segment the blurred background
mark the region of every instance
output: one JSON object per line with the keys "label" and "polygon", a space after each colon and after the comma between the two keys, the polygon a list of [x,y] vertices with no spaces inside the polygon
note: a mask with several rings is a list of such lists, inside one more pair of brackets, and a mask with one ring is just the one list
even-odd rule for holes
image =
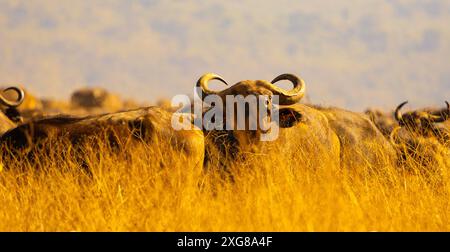
{"label": "blurred background", "polygon": [[355,0],[339,1],[331,0],[297,1],[282,0],[272,1],[209,1],[115,0],[93,1],[46,0],[34,1],[0,0],[0,85],[21,84],[35,95],[49,98],[68,99],[73,90],[82,87],[103,87],[125,97],[151,103],[162,97],[170,98],[178,93],[192,95],[194,83],[204,72],[214,72],[223,76],[231,83],[246,79],[263,79],[270,80],[279,74],[287,72],[298,74],[307,82],[308,94],[312,102],[325,105],[333,105],[361,111],[368,107],[392,108],[404,100],[409,100],[413,107],[443,105],[445,99],[450,99],[450,0]]}

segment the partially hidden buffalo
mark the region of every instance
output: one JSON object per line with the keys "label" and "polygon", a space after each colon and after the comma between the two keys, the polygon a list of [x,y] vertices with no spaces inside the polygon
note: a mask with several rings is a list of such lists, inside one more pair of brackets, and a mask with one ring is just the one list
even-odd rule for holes
{"label": "partially hidden buffalo", "polygon": [[397,159],[397,155],[395,150],[388,140],[367,115],[338,108],[332,107],[325,107],[315,106],[318,110],[325,114],[329,121],[332,128],[339,137],[341,148],[341,161],[343,166],[351,168],[354,167],[366,167],[379,168],[393,165]]}
{"label": "partially hidden buffalo", "polygon": [[193,168],[202,167],[204,151],[204,142],[202,130],[173,130],[171,123],[172,114],[157,107],[148,107],[128,111],[83,117],[60,115],[28,122],[6,132],[0,139],[3,148],[8,148],[9,152],[4,149],[3,153],[11,153],[32,154],[36,152],[53,148],[55,142],[64,143],[62,151],[72,149],[82,151],[86,144],[91,146],[104,141],[115,150],[122,152],[126,150],[132,150],[134,146],[140,145],[158,149],[161,148],[161,155],[169,155],[169,149],[164,149],[169,145],[179,156],[183,155],[193,164]]}
{"label": "partially hidden buffalo", "polygon": [[[5,98],[11,101],[17,101],[21,100],[21,103],[17,106],[13,107],[16,114],[20,114],[20,119],[24,122],[29,120],[34,117],[42,115],[44,111],[42,110],[44,109],[42,100],[37,97],[24,87],[20,85],[14,89],[10,89],[10,91],[3,92]],[[10,106],[5,106],[8,107]]]}
{"label": "partially hidden buffalo", "polygon": [[434,137],[442,143],[446,145],[449,144],[450,138],[450,129],[446,123],[450,117],[450,105],[446,100],[446,108],[438,111],[434,111],[420,110],[412,111],[405,113],[401,113],[401,109],[409,102],[406,101],[397,106],[395,111],[394,116],[399,126],[396,130],[395,134],[401,133],[400,130],[404,132],[412,133],[417,136],[428,137]]}
{"label": "partially hidden buffalo", "polygon": [[[326,108],[310,106],[298,103],[305,95],[305,82],[300,78],[292,74],[282,74],[270,82],[263,80],[248,80],[242,81],[222,91],[214,91],[208,88],[209,81],[218,80],[228,85],[222,77],[216,74],[209,73],[202,76],[198,81],[196,86],[200,89],[203,101],[210,95],[217,95],[226,103],[226,96],[261,96],[268,97],[267,107],[258,107],[258,109],[267,109],[267,114],[278,113],[279,119],[279,136],[273,141],[262,142],[259,137],[266,132],[259,128],[255,130],[247,127],[243,130],[236,129],[212,130],[204,129],[207,149],[213,149],[213,151],[207,151],[205,161],[210,162],[223,159],[227,162],[245,159],[250,155],[263,162],[278,157],[296,166],[310,163],[313,167],[323,165],[352,168],[357,167],[370,167],[388,165],[395,159],[395,151],[384,136],[377,129],[367,116],[336,108]],[[273,84],[286,79],[293,84],[293,88],[287,91]],[[260,111],[245,109],[245,116],[248,121],[258,117]],[[279,98],[279,104],[272,109],[272,98],[276,94]],[[225,122],[236,118],[225,118]]]}
{"label": "partially hidden buffalo", "polygon": [[3,94],[0,94],[0,103],[2,107],[2,111],[0,113],[0,135],[4,134],[7,131],[13,128],[23,120],[17,108],[24,101],[25,95],[23,90],[17,87],[7,87],[2,92],[13,91],[17,93],[17,100],[10,100],[3,96]]}
{"label": "partially hidden buffalo", "polygon": [[450,144],[449,140],[450,134],[449,128],[444,124],[449,117],[450,108],[450,104],[446,101],[446,109],[440,111],[440,113],[434,113],[424,110],[418,110],[405,113],[401,113],[401,109],[408,103],[403,101],[396,109],[394,115],[399,125],[390,133],[390,140],[392,144],[398,152],[399,156],[399,164],[409,170],[419,168],[419,173],[446,174],[446,170],[450,167]]}
{"label": "partially hidden buffalo", "polygon": [[91,112],[99,111],[110,112],[115,112],[120,110],[124,108],[123,101],[116,95],[110,93],[103,88],[95,87],[93,88],[84,88],[77,90],[72,94],[71,99],[71,104],[73,108],[85,109]]}

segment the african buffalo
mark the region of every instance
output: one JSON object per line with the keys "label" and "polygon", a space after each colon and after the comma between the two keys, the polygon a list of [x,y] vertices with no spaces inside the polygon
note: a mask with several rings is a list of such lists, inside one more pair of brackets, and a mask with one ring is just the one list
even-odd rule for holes
{"label": "african buffalo", "polygon": [[450,143],[450,128],[445,123],[450,117],[450,104],[446,101],[446,108],[438,112],[433,113],[429,111],[423,110],[419,110],[408,112],[403,114],[399,111],[408,103],[406,102],[402,102],[396,109],[394,114],[399,126],[402,128],[402,131],[406,131],[414,134],[417,136],[419,135],[423,137],[434,137],[438,139],[441,143],[446,145]]}
{"label": "african buffalo", "polygon": [[361,113],[353,112],[338,108],[333,107],[329,108],[315,106],[315,108],[323,113],[327,117],[334,132],[338,135],[341,146],[341,161],[344,166],[349,167],[383,167],[394,164],[396,158],[396,153],[394,148],[390,145],[389,141],[379,130],[367,115]]}
{"label": "african buffalo", "polygon": [[92,111],[115,112],[120,110],[124,108],[124,104],[122,100],[116,95],[110,93],[104,89],[96,87],[97,88],[84,88],[77,90],[72,94],[71,99],[71,103],[73,108],[80,108]]}
{"label": "african buffalo", "polygon": [[169,145],[179,156],[183,155],[197,167],[202,167],[204,151],[204,138],[201,130],[185,130],[175,131],[171,126],[172,113],[166,111],[156,107],[147,107],[128,111],[81,117],[61,115],[30,121],[8,131],[0,138],[3,148],[8,148],[13,153],[32,154],[36,151],[40,151],[53,148],[55,142],[65,143],[64,148],[83,151],[83,146],[105,142],[115,150],[125,151],[130,150],[137,144],[151,147],[156,149],[161,148],[162,153],[169,153],[169,149],[164,149]]}
{"label": "african buffalo", "polygon": [[15,127],[17,123],[21,122],[22,118],[18,110],[17,111],[17,106],[21,105],[25,97],[24,91],[20,88],[16,87],[9,87],[5,89],[4,88],[3,92],[7,92],[7,91],[11,90],[17,93],[17,98],[14,102],[6,98],[0,93],[0,104],[4,107],[0,113],[0,136],[8,130]]}
{"label": "african buffalo", "polygon": [[[215,150],[207,153],[206,161],[215,160],[222,158],[233,161],[241,157],[246,157],[248,153],[257,154],[258,158],[272,158],[280,155],[288,160],[293,157],[302,157],[298,160],[306,163],[315,160],[320,162],[326,160],[330,166],[334,164],[338,166],[354,167],[384,165],[390,164],[395,158],[396,153],[387,140],[377,129],[367,116],[335,108],[323,108],[297,104],[305,94],[305,82],[297,76],[290,74],[283,74],[277,77],[271,82],[260,80],[253,81],[249,80],[239,82],[225,90],[218,92],[208,89],[208,82],[212,80],[218,80],[228,85],[224,79],[216,74],[209,73],[204,75],[198,80],[197,85],[204,101],[210,95],[215,95],[222,98],[223,103],[226,103],[226,96],[258,96],[268,97],[267,107],[257,109],[267,109],[267,114],[278,113],[279,117],[279,137],[273,141],[263,142],[259,139],[265,130],[249,130],[247,121],[245,130],[232,129],[216,130],[210,130],[204,129],[206,140],[206,148]],[[293,90],[286,90],[274,85],[277,81],[288,80],[293,84]],[[257,119],[260,111],[251,111],[246,108],[245,115],[247,120]],[[279,105],[277,109],[272,110],[272,97],[275,95],[279,96]],[[231,120],[236,118],[225,118],[224,125]],[[211,157],[211,153],[221,153]]]}
{"label": "african buffalo", "polygon": [[399,164],[408,170],[420,168],[417,172],[422,173],[447,174],[446,170],[450,167],[450,160],[449,129],[440,125],[448,119],[448,113],[450,110],[450,105],[446,101],[447,107],[441,114],[433,114],[424,110],[418,110],[402,114],[400,110],[408,102],[404,102],[395,109],[395,117],[398,122],[398,126],[390,133],[390,141],[397,151],[399,156]]}

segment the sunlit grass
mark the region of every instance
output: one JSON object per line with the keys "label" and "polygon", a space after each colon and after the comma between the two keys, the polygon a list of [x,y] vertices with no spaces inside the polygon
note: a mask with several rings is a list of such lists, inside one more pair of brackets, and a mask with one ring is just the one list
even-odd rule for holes
{"label": "sunlit grass", "polygon": [[[159,145],[157,149],[141,146],[130,148],[127,152],[112,150],[105,146],[88,145],[80,152],[57,144],[49,151],[44,149],[28,162],[19,156],[2,160],[4,168],[0,175],[0,230],[5,231],[446,231],[450,230],[449,179],[445,173],[432,171],[449,169],[446,167],[424,167],[409,161],[407,169],[393,166],[367,173],[367,167],[354,167],[342,169],[328,167],[328,162],[317,156],[309,157],[320,162],[310,162],[279,157],[275,159],[256,158],[260,162],[246,162],[231,168],[225,173],[218,169],[210,168],[202,172],[200,168],[166,146]],[[309,165],[321,163],[320,168]],[[431,172],[423,173],[426,168]]]}

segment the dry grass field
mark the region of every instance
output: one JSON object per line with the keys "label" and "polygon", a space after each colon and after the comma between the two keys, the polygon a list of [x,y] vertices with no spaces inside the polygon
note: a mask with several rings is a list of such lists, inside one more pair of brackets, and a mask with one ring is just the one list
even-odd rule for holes
{"label": "dry grass field", "polygon": [[225,172],[214,168],[204,170],[191,168],[186,159],[162,144],[157,148],[141,146],[126,152],[119,152],[97,143],[88,145],[80,152],[76,152],[62,143],[53,145],[50,152],[43,151],[26,161],[20,155],[2,159],[3,170],[0,174],[0,231],[7,231],[450,231],[449,190],[450,181],[445,172],[448,167],[422,167],[407,158],[408,169],[397,167],[386,167],[380,170],[372,170],[368,167],[353,167],[342,169],[331,167],[327,161],[316,157],[294,159],[281,157],[277,161],[256,157],[259,162],[246,162]]}
{"label": "dry grass field", "polygon": [[[101,1],[27,0],[0,0],[0,231],[113,231],[312,231],[450,231],[450,103],[450,71],[450,0],[406,0],[294,1],[286,0],[210,1],[116,0]],[[201,128],[203,132],[178,132],[188,124]],[[173,119],[176,112],[191,114]],[[266,141],[276,131],[277,141]],[[275,117],[279,127],[272,131]]]}

